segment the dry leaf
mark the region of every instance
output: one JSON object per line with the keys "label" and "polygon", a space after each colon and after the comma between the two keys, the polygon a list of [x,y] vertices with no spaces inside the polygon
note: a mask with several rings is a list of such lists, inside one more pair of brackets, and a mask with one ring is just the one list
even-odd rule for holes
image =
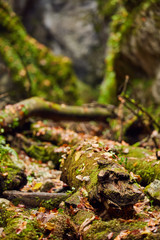
{"label": "dry leaf", "polygon": [[32,190],[36,190],[40,189],[43,183],[41,182],[37,183],[36,183],[32,189]]}
{"label": "dry leaf", "polygon": [[80,158],[81,154],[81,152],[79,151],[75,153],[75,161],[76,161]]}
{"label": "dry leaf", "polygon": [[54,230],[55,226],[55,223],[47,222],[45,225],[45,229],[47,229],[51,231]]}

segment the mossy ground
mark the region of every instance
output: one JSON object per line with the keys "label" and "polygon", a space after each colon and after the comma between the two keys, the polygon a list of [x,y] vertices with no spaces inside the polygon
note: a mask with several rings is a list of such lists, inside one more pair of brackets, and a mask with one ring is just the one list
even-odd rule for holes
{"label": "mossy ground", "polygon": [[[20,209],[20,211],[19,215],[16,211],[16,208],[12,207],[8,208],[0,207],[0,227],[3,227],[4,229],[3,233],[4,233],[3,237],[0,237],[0,239],[13,240],[25,239],[26,240],[32,239],[33,240],[39,239],[43,234],[43,229],[40,228],[38,223],[36,219],[30,219],[30,213],[29,211]],[[22,227],[23,223],[27,225],[25,225],[26,227],[18,234],[17,235],[18,228],[19,230],[21,226]]]}

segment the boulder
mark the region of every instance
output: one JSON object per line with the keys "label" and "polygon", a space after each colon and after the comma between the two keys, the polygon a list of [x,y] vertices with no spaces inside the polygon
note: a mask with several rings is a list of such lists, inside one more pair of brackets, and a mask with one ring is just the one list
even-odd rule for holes
{"label": "boulder", "polygon": [[22,18],[22,20],[28,32],[39,41],[52,49],[55,54],[65,55],[71,58],[73,62],[75,70],[79,78],[88,83],[93,84],[98,83],[102,80],[104,72],[104,65],[107,31],[103,17],[99,15],[98,8],[98,1],[86,0],[57,0],[53,1],[49,0],[38,0],[33,1],[25,0],[14,0],[12,3],[15,10]]}

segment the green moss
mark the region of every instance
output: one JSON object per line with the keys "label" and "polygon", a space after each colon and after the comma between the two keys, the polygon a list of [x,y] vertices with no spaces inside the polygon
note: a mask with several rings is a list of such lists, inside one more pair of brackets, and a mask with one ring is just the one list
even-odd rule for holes
{"label": "green moss", "polygon": [[88,218],[89,219],[93,217],[94,215],[92,211],[83,210],[79,210],[76,214],[76,216],[75,214],[72,218],[75,223],[76,224],[80,225]]}
{"label": "green moss", "polygon": [[[156,160],[156,156],[154,159],[153,157],[153,153],[150,151],[149,150],[136,147],[129,146],[127,147],[129,151],[127,154],[123,153],[123,151],[122,149],[122,153],[119,154],[118,162],[120,163],[121,158],[124,157],[126,158],[127,156],[127,164],[125,164],[125,168],[130,172],[132,172],[138,175],[140,175],[141,179],[140,184],[141,182],[141,185],[145,186],[152,182],[155,179],[160,179],[159,163],[160,162]],[[124,167],[124,162],[122,164]]]}
{"label": "green moss", "polygon": [[29,147],[25,147],[25,151],[26,151],[28,155],[38,160],[41,160],[43,162],[53,161],[54,165],[55,163],[56,169],[59,165],[59,160],[61,156],[61,153],[57,153],[55,150],[56,147],[52,145],[53,146],[45,146],[47,145],[41,146],[36,145],[32,145]]}
{"label": "green moss", "polygon": [[[67,57],[57,56],[53,55],[52,51],[47,48],[29,36],[27,34],[24,28],[19,19],[11,9],[5,1],[0,1],[0,26],[2,30],[0,36],[0,53],[3,60],[10,71],[13,80],[16,86],[20,89],[19,93],[21,93],[23,98],[29,96],[35,96],[35,95],[43,97],[49,100],[70,102],[74,102],[78,100],[77,93],[76,80],[77,80],[73,70],[71,61]],[[17,95],[17,91],[13,94]]]}
{"label": "green moss", "polygon": [[19,160],[15,151],[8,146],[6,145],[0,145],[0,180],[1,178],[0,185],[0,195],[4,190],[17,189],[18,189],[23,186],[22,185],[26,183],[26,177],[23,171],[23,165],[20,160]]}
{"label": "green moss", "polygon": [[[17,212],[12,209],[13,210],[10,210],[4,207],[0,208],[0,226],[4,228],[4,232],[5,236],[1,238],[0,239],[13,240],[25,239],[26,240],[32,239],[33,240],[39,239],[43,232],[43,229],[40,229],[39,225],[36,219],[30,219],[30,212],[26,210],[21,210],[21,214],[17,214]],[[16,232],[25,221],[26,225],[26,229],[25,227],[19,234]]]}
{"label": "green moss", "polygon": [[54,199],[47,200],[43,200],[40,204],[40,206],[45,207],[47,209],[51,210],[55,208],[58,208],[60,203],[63,201],[65,201],[68,196],[61,196],[63,197],[58,197]]}
{"label": "green moss", "polygon": [[117,219],[116,219],[106,222],[99,220],[94,221],[90,228],[89,229],[85,234],[84,240],[92,240],[90,239],[101,240],[106,239],[106,236],[111,232],[113,232],[113,240],[121,231],[126,230],[130,230],[130,231],[138,229],[143,229],[147,224],[146,222],[140,221],[136,221],[136,220],[130,223],[124,223]]}
{"label": "green moss", "polygon": [[97,0],[98,4],[98,8],[101,15],[108,18],[109,17],[111,17],[113,15],[117,8],[117,6],[120,1],[121,0],[107,0],[109,1],[101,0]]}
{"label": "green moss", "polygon": [[153,1],[148,0],[144,1],[134,1],[134,6],[130,9],[128,9],[128,4],[133,5],[130,1],[127,1],[117,0],[115,4],[117,5],[117,11],[113,14],[111,22],[110,27],[111,32],[107,43],[107,48],[106,67],[106,71],[105,78],[102,84],[101,89],[101,93],[99,99],[100,103],[116,103],[117,101],[116,97],[117,95],[117,83],[118,81],[115,70],[115,63],[116,61],[119,57],[120,52],[122,43],[125,41],[127,34],[132,34],[132,28],[134,21],[135,17],[136,17],[138,12],[142,11],[146,11],[151,5],[157,1],[158,0],[151,0]]}

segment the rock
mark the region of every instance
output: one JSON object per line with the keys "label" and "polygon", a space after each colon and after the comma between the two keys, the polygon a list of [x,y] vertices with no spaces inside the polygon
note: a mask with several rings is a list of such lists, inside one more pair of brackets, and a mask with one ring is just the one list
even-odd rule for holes
{"label": "rock", "polygon": [[106,69],[105,77],[101,87],[100,102],[105,103],[117,103],[117,95],[119,95],[122,90],[124,81],[127,76],[129,77],[129,84],[126,86],[131,98],[135,98],[146,106],[152,102],[160,103],[160,80],[159,65],[160,47],[159,49],[160,41],[160,18],[159,14],[160,10],[160,4],[158,0],[152,1],[143,0],[143,1],[138,0],[134,1],[125,0],[123,1],[117,1],[117,11],[115,12],[110,25],[110,31],[109,40],[107,44]]}
{"label": "rock", "polygon": [[10,201],[4,198],[0,198],[0,206],[3,207],[9,207],[11,203]]}
{"label": "rock", "polygon": [[25,170],[22,161],[20,161],[16,155],[16,152],[12,149],[8,147],[2,146],[1,145],[2,152],[1,150],[0,167],[0,195],[2,195],[4,190],[18,190],[22,188],[27,182],[27,178],[25,173],[24,170]]}
{"label": "rock", "polygon": [[22,20],[28,32],[39,41],[51,48],[55,54],[65,55],[69,57],[73,60],[75,70],[79,78],[88,83],[94,84],[101,81],[103,77],[104,64],[107,32],[103,17],[100,16],[98,10],[98,5],[97,1],[87,0],[54,0],[56,1],[48,0],[39,0],[31,1],[13,0],[13,6],[16,12],[22,16]]}
{"label": "rock", "polygon": [[155,202],[156,203],[160,204],[160,180],[155,179],[152,183],[145,188],[145,191]]}
{"label": "rock", "polygon": [[51,179],[47,179],[43,184],[40,191],[43,192],[48,192],[51,188],[55,187],[55,185]]}
{"label": "rock", "polygon": [[[131,80],[135,79],[139,79],[136,84],[137,84],[137,97],[143,99],[142,96],[144,96],[144,104],[147,97],[150,101],[150,99],[154,99],[158,104],[160,101],[160,73],[159,69],[160,43],[160,18],[159,14],[160,10],[160,4],[158,1],[154,3],[151,1],[148,8],[143,4],[141,8],[137,7],[137,11],[135,15],[135,7],[134,10],[133,17],[131,21],[133,21],[126,34],[121,42],[120,51],[118,56],[115,60],[114,67],[118,81],[123,81],[126,75],[129,75]],[[145,86],[145,91],[143,90]]]}

